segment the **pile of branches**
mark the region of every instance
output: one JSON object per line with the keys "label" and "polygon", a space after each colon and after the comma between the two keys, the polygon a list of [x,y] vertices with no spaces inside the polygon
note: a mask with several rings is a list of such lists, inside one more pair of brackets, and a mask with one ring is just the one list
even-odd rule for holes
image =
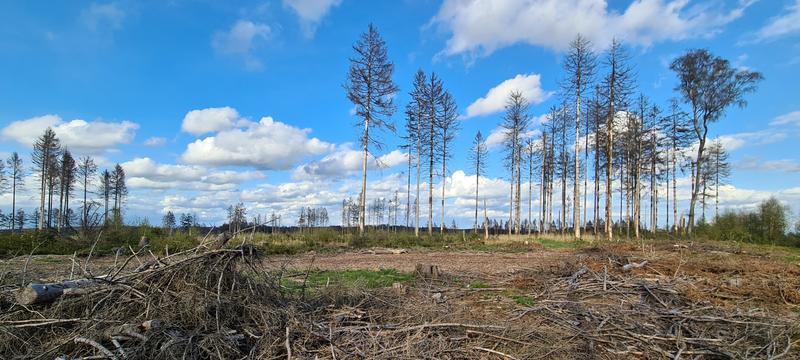
{"label": "pile of branches", "polygon": [[454,322],[450,310],[429,302],[427,295],[397,294],[396,290],[359,291],[333,287],[327,290],[303,291],[281,287],[281,271],[266,270],[254,249],[245,247],[211,250],[197,249],[160,258],[150,253],[147,262],[133,254],[120,266],[110,269],[102,275],[88,275],[82,279],[50,284],[32,284],[5,294],[0,303],[0,358],[101,359],[322,358],[327,359],[363,358],[457,358],[489,356],[514,358],[506,353],[528,353],[534,345],[511,338],[523,336],[522,330],[510,333],[502,324]]}
{"label": "pile of branches", "polygon": [[606,353],[614,357],[677,358],[702,358],[767,359],[790,358],[799,355],[792,347],[800,335],[800,324],[776,318],[759,309],[747,311],[722,309],[686,298],[684,290],[693,285],[678,278],[646,279],[630,275],[629,270],[645,266],[646,262],[627,264],[615,274],[611,274],[605,266],[602,271],[594,271],[583,265],[572,274],[552,282],[535,298],[537,305],[521,311],[519,318],[532,316],[542,320],[543,324],[561,333],[568,346]]}

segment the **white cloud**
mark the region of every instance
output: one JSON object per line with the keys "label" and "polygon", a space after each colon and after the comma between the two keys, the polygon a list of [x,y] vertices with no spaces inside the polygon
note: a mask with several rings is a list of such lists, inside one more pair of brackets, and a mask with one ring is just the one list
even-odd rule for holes
{"label": "white cloud", "polygon": [[775,143],[786,139],[787,135],[783,132],[777,132],[769,130],[760,130],[760,131],[729,134],[723,135],[718,137],[725,149],[730,152],[738,149],[744,146],[763,145]]}
{"label": "white cloud", "polygon": [[[348,145],[344,145],[338,150],[322,158],[300,166],[295,169],[292,176],[296,179],[307,179],[320,177],[331,178],[343,177],[360,173],[363,165],[363,151],[355,150]],[[395,150],[377,158],[369,156],[367,165],[370,170],[391,168],[406,163],[409,155],[398,150]]]}
{"label": "white cloud", "polygon": [[142,143],[146,146],[153,147],[159,147],[165,145],[167,140],[163,137],[151,137],[147,139]]}
{"label": "white cloud", "polygon": [[299,17],[304,32],[307,37],[312,37],[321,20],[325,17],[332,8],[341,4],[341,0],[283,0],[284,6],[291,8]]}
{"label": "white cloud", "polygon": [[783,13],[770,19],[769,23],[760,29],[755,35],[755,40],[758,41],[770,40],[800,32],[800,0],[795,0],[793,4],[785,8]]}
{"label": "white cloud", "polygon": [[113,30],[117,30],[121,28],[126,15],[126,13],[115,2],[103,4],[93,3],[81,13],[81,19],[88,28],[94,31],[107,27]]}
{"label": "white cloud", "polygon": [[746,170],[765,171],[775,171],[796,172],[800,172],[800,161],[790,159],[768,160],[761,159],[753,156],[746,156],[736,164],[738,168]]}
{"label": "white cloud", "polygon": [[[490,132],[485,141],[487,148],[491,149],[496,147],[500,145],[505,141],[506,135],[505,129],[501,126],[498,126]],[[522,135],[523,140],[524,139],[541,136],[541,130],[529,128],[529,130]],[[547,115],[544,115],[539,117],[535,117],[533,121],[531,122],[531,126],[542,123],[546,119]]]}
{"label": "white cloud", "polygon": [[771,126],[787,125],[790,124],[800,125],[800,111],[794,111],[789,113],[781,115],[777,117],[772,121],[768,124]]}
{"label": "white cloud", "polygon": [[93,153],[111,149],[118,145],[130,143],[134,137],[139,125],[135,123],[127,121],[118,122],[88,121],[77,119],[66,122],[58,115],[46,115],[23,120],[14,121],[0,131],[2,138],[13,140],[31,148],[35,141],[44,131],[48,127],[52,128],[63,145],[74,150]]}
{"label": "white cloud", "polygon": [[334,146],[315,138],[309,138],[310,129],[300,129],[274,120],[270,117],[264,117],[258,122],[240,119],[234,128],[220,131],[214,135],[197,140],[189,144],[181,157],[182,161],[189,164],[217,166],[251,166],[264,170],[285,170],[309,156],[322,154],[333,150]]}
{"label": "white cloud", "polygon": [[240,183],[264,178],[263,173],[256,171],[211,171],[203,167],[187,165],[157,164],[153,159],[146,158],[136,158],[121,164],[128,178],[128,183],[131,188],[190,190],[211,190],[215,191],[235,189]]}
{"label": "white cloud", "polygon": [[263,65],[253,54],[253,50],[259,45],[259,42],[268,40],[271,30],[268,25],[244,20],[239,20],[227,31],[219,31],[214,34],[212,38],[212,47],[218,52],[222,54],[241,57],[245,63],[246,68],[252,70],[260,70]]}
{"label": "white cloud", "polygon": [[742,16],[744,9],[755,1],[741,0],[737,6],[731,9],[724,9],[709,1],[689,6],[689,0],[634,0],[621,12],[609,8],[608,1],[602,0],[445,0],[432,22],[451,34],[442,53],[449,55],[468,53],[474,56],[487,55],[498,49],[518,43],[523,43],[563,51],[578,32],[589,38],[599,48],[605,48],[615,37],[627,43],[644,47],[663,41],[676,41],[689,38],[714,36],[724,25]]}
{"label": "white cloud", "polygon": [[489,90],[485,96],[478,99],[468,106],[466,110],[465,118],[488,115],[502,111],[506,105],[509,95],[514,91],[520,91],[531,104],[540,104],[552,95],[552,92],[544,91],[541,87],[541,76],[538,74],[520,74],[512,78],[504,81]]}
{"label": "white cloud", "polygon": [[193,110],[188,112],[184,118],[181,127],[182,131],[195,135],[199,135],[223,130],[227,130],[233,127],[235,123],[239,118],[239,114],[235,109],[228,107],[223,107],[219,108],[208,108],[200,110]]}

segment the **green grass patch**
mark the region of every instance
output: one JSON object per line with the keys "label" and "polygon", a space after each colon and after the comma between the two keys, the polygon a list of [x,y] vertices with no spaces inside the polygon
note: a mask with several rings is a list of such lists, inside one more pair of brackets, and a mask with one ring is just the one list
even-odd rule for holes
{"label": "green grass patch", "polygon": [[549,239],[539,239],[535,241],[547,249],[574,249],[579,248],[584,243],[580,241],[564,241]]}
{"label": "green grass patch", "polygon": [[282,280],[282,285],[291,290],[298,290],[302,289],[304,279],[306,288],[318,288],[328,286],[340,286],[354,288],[380,288],[391,287],[394,282],[405,283],[412,281],[415,277],[413,273],[400,272],[394,269],[384,269],[379,271],[359,270],[331,271],[316,271],[308,273],[307,279],[304,275]]}
{"label": "green grass patch", "polygon": [[489,288],[489,285],[480,281],[477,281],[470,283],[468,287],[474,289],[484,289]]}
{"label": "green grass patch", "polygon": [[532,307],[535,303],[533,299],[529,296],[523,295],[510,295],[509,298],[513,299],[516,303],[522,306],[528,307]]}

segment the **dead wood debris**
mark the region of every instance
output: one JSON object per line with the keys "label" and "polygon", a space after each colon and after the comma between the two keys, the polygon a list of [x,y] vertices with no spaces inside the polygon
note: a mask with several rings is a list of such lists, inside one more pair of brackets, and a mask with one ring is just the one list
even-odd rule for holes
{"label": "dead wood debris", "polygon": [[[478,302],[465,306],[467,299],[489,295],[484,292],[464,290],[463,284],[447,283],[448,274],[440,275],[435,283],[421,276],[414,286],[370,291],[329,287],[301,292],[281,286],[281,272],[266,269],[253,248],[243,246],[232,249],[195,249],[145,261],[134,254],[120,267],[91,279],[102,279],[90,290],[56,298],[50,303],[27,305],[16,303],[10,295],[0,299],[0,358],[119,359],[206,359],[218,358],[263,359],[439,358],[444,359],[483,358],[493,359],[672,358],[796,358],[799,352],[792,347],[800,335],[799,325],[761,310],[726,310],[690,299],[684,295],[690,281],[679,278],[642,279],[632,271],[602,267],[597,273],[584,265],[553,275],[532,298],[533,307],[479,308]],[[431,301],[432,296],[447,291],[449,301]],[[132,259],[141,264],[134,270],[122,270]]]}

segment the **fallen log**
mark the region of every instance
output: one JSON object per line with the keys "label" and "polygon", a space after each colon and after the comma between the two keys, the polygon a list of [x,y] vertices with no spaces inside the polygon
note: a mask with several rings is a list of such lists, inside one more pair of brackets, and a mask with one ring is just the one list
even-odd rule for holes
{"label": "fallen log", "polygon": [[101,279],[81,279],[77,280],[71,280],[58,283],[48,283],[44,284],[32,283],[21,289],[15,295],[15,299],[18,304],[27,305],[37,304],[50,302],[62,296],[65,291],[70,292],[78,292],[77,289],[81,289],[103,284],[108,282]]}
{"label": "fallen log", "polygon": [[648,262],[649,261],[645,260],[639,263],[635,263],[635,262],[624,265],[622,268],[623,271],[627,271],[638,268],[644,267]]}

